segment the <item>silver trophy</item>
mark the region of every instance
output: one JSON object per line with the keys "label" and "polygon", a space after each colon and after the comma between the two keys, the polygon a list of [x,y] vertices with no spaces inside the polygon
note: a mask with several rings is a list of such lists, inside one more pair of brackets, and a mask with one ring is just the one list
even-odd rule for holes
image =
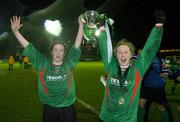
{"label": "silver trophy", "polygon": [[96,36],[95,34],[99,27],[103,25],[103,23],[105,23],[106,16],[104,14],[100,14],[96,11],[86,11],[85,13],[80,16],[86,21],[84,22],[86,22],[83,29],[83,32],[85,40],[87,43],[96,43]]}

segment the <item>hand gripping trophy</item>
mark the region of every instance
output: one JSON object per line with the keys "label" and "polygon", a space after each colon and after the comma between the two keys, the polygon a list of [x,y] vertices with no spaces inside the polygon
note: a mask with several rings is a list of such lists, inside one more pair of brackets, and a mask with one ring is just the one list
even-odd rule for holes
{"label": "hand gripping trophy", "polygon": [[91,11],[87,11],[81,15],[82,19],[86,20],[85,21],[85,23],[83,28],[84,40],[85,38],[84,42],[85,41],[84,43],[93,43],[97,44],[97,42],[96,37],[100,34],[101,30],[100,32],[100,27],[104,26],[104,27],[109,29],[108,27],[108,23],[112,28],[112,25],[114,22],[112,19],[108,18],[107,17],[105,14],[100,14],[96,11],[90,10]]}

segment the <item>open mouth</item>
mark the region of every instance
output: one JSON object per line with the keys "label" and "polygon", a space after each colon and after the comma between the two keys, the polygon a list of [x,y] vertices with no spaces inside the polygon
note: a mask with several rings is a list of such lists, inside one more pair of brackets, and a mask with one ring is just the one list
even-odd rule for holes
{"label": "open mouth", "polygon": [[120,62],[122,66],[128,65],[127,64],[127,59],[121,59]]}
{"label": "open mouth", "polygon": [[128,59],[127,58],[125,59],[120,59],[120,65],[121,69],[127,69],[125,68],[129,67]]}

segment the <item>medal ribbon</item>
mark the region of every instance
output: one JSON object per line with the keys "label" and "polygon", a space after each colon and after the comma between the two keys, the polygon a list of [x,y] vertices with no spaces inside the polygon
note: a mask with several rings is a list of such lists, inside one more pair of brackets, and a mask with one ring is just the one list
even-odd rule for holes
{"label": "medal ribbon", "polygon": [[126,91],[127,93],[127,86],[125,86],[125,80],[127,76],[129,70],[129,66],[124,72],[123,74],[120,67],[118,69],[118,76],[120,84],[120,92],[122,97]]}

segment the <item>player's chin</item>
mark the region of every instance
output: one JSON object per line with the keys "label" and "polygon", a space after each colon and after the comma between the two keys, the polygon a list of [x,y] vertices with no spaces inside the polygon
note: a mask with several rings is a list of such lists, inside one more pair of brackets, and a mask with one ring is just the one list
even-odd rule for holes
{"label": "player's chin", "polygon": [[129,64],[125,63],[121,63],[121,66],[127,66]]}
{"label": "player's chin", "polygon": [[62,59],[60,58],[56,58],[55,61],[58,62],[62,62]]}

